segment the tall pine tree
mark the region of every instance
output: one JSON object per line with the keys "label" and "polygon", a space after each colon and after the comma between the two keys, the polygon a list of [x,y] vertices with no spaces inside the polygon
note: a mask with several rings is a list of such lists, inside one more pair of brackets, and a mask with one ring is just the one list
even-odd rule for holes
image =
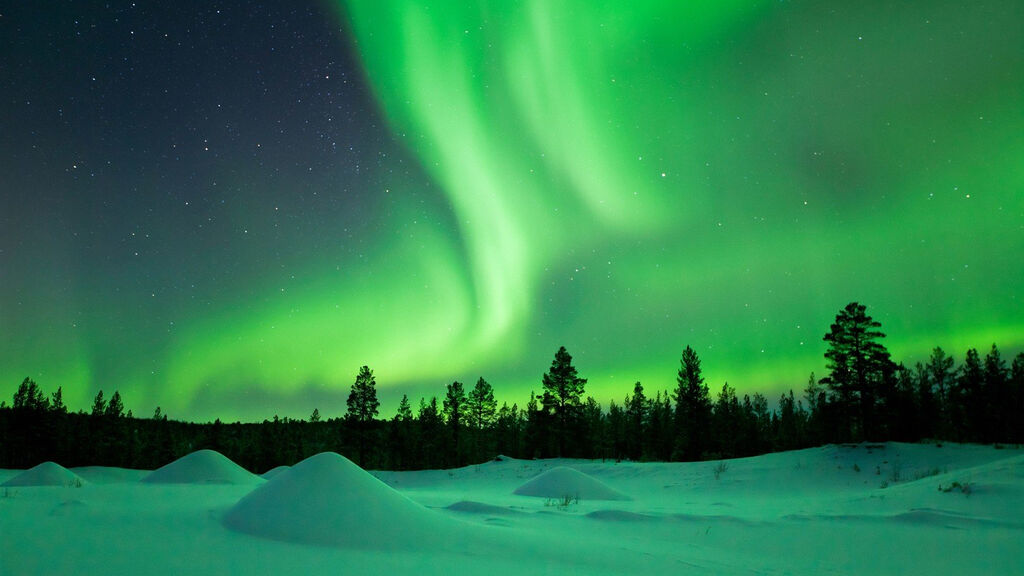
{"label": "tall pine tree", "polygon": [[576,431],[582,396],[587,380],[578,376],[576,368],[572,364],[572,358],[564,346],[558,349],[548,372],[543,375],[542,381],[544,392],[542,400],[545,411],[552,415],[556,427],[555,434],[557,438],[558,451],[556,455],[561,457],[570,455],[567,449],[571,435]]}

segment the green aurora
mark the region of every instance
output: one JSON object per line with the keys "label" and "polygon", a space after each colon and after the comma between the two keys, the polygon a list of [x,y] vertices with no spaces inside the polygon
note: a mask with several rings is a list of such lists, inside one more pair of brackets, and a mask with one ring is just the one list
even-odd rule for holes
{"label": "green aurora", "polygon": [[[856,299],[881,323],[894,358],[913,363],[939,344],[960,360],[966,348],[999,345],[1005,357],[1024,346],[1024,5],[1015,1],[904,3],[868,2],[630,2],[431,2],[359,0],[333,8],[355,48],[387,129],[417,170],[380,176],[381,188],[357,253],[309,248],[288,261],[287,287],[275,275],[251,275],[209,306],[178,299],[173,331],[87,274],[34,297],[3,293],[0,390],[7,399],[27,374],[48,391],[62,385],[71,408],[85,408],[98,388],[120,390],[129,408],[146,415],[158,404],[173,418],[259,420],[276,414],[305,418],[316,405],[325,416],[342,415],[347,392],[361,364],[374,368],[387,417],[401,396],[437,396],[451,380],[489,379],[501,400],[524,404],[559,345],[566,345],[595,399],[621,399],[639,379],[650,392],[672,388],[680,353],[687,344],[697,349],[713,392],[727,381],[742,393],[801,391],[811,370],[823,373],[823,335],[839,308]],[[45,265],[58,277],[71,257],[56,249]],[[111,325],[102,320],[108,314],[126,315]]]}

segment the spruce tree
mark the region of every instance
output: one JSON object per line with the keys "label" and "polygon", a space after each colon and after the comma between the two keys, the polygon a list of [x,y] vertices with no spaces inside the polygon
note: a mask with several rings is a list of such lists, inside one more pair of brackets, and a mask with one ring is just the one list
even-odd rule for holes
{"label": "spruce tree", "polygon": [[699,357],[691,347],[687,346],[682,353],[679,370],[677,374],[677,387],[675,392],[676,452],[673,459],[690,461],[699,460],[707,449],[707,438],[711,415],[711,403],[708,388],[704,381]]}
{"label": "spruce tree", "polygon": [[104,400],[103,393],[102,389],[98,391],[92,406],[91,416],[99,416],[104,414],[106,407],[106,401]]}
{"label": "spruce tree", "polygon": [[449,430],[449,436],[454,444],[446,459],[450,465],[462,465],[462,455],[461,438],[464,425],[467,399],[462,382],[455,381],[446,387],[446,395],[443,401],[443,410]]}
{"label": "spruce tree", "polygon": [[350,391],[347,401],[347,419],[363,424],[369,423],[378,415],[379,403],[376,393],[374,373],[364,364],[360,369]]}
{"label": "spruce tree", "polygon": [[109,417],[116,418],[121,418],[124,414],[124,406],[119,392],[116,389],[105,409],[104,414]]}
{"label": "spruce tree", "polygon": [[877,410],[880,396],[886,394],[884,387],[895,386],[894,377],[895,367],[887,351],[880,341],[886,335],[877,329],[882,325],[866,314],[866,307],[856,302],[852,302],[837,314],[836,319],[823,339],[829,345],[825,355],[830,375],[820,381],[831,390],[844,418],[843,429],[848,431],[848,439],[857,441],[874,438],[877,432]]}
{"label": "spruce tree", "polygon": [[648,411],[648,400],[645,395],[641,382],[637,381],[634,385],[633,396],[627,395],[624,402],[626,423],[626,434],[625,438],[627,457],[635,462],[641,459]]}
{"label": "spruce tree", "polygon": [[13,398],[13,408],[18,409],[24,409],[36,411],[46,411],[49,407],[49,403],[41,389],[34,381],[26,377],[19,387]]}
{"label": "spruce tree", "polygon": [[578,376],[576,368],[572,364],[572,358],[563,345],[556,353],[548,372],[543,375],[542,381],[544,392],[542,399],[545,412],[551,414],[557,427],[555,431],[558,443],[558,456],[569,456],[567,449],[569,437],[576,429],[582,395],[587,380]]}
{"label": "spruce tree", "polygon": [[482,377],[480,377],[473,389],[469,392],[467,400],[468,415],[468,423],[479,432],[481,432],[494,423],[497,407],[492,386]]}
{"label": "spruce tree", "polygon": [[469,392],[467,400],[467,421],[473,432],[473,446],[474,450],[473,459],[478,460],[482,458],[485,451],[489,448],[490,430],[495,424],[497,408],[492,386],[481,376],[473,389]]}
{"label": "spruce tree", "polygon": [[57,390],[52,394],[52,398],[50,404],[50,410],[57,413],[67,413],[67,408],[63,401],[62,388],[60,385]]}
{"label": "spruce tree", "polygon": [[376,393],[374,373],[364,364],[360,369],[350,391],[347,401],[347,409],[346,418],[352,431],[356,437],[359,465],[364,467],[368,466],[368,457],[375,442],[372,428],[374,420],[378,413],[379,403]]}

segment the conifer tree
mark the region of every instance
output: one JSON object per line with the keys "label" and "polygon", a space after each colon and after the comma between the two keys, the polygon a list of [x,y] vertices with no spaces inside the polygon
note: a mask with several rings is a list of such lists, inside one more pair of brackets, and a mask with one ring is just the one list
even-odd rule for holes
{"label": "conifer tree", "polygon": [[49,407],[49,402],[39,386],[30,378],[26,377],[19,387],[13,398],[13,408],[18,409],[26,409],[36,411],[46,411]]}
{"label": "conifer tree", "polygon": [[711,415],[711,403],[708,388],[704,381],[699,357],[691,347],[687,346],[683,351],[677,376],[677,387],[675,393],[675,415],[677,442],[676,440],[677,452],[673,458],[690,461],[699,460],[707,449],[707,438]]}
{"label": "conifer tree", "polygon": [[481,376],[474,387],[469,393],[467,399],[467,422],[473,431],[473,459],[478,460],[483,457],[483,453],[488,449],[489,440],[493,437],[489,433],[495,422],[497,407],[492,386]]}
{"label": "conifer tree", "polygon": [[99,416],[105,414],[106,405],[106,401],[104,400],[103,393],[102,389],[98,391],[93,403],[91,412],[92,416]]}
{"label": "conifer tree", "polygon": [[926,368],[930,383],[935,393],[938,420],[935,425],[935,433],[940,437],[950,439],[954,437],[954,420],[961,417],[956,413],[958,409],[955,386],[954,358],[947,355],[941,347],[935,347],[932,352]]}
{"label": "conifer tree", "polygon": [[378,414],[379,402],[377,398],[374,374],[365,364],[360,369],[350,391],[347,401],[347,412],[346,416],[349,420],[364,424],[371,422]]}
{"label": "conifer tree", "polygon": [[124,414],[124,406],[119,392],[115,390],[115,391],[105,409],[104,414],[109,417],[116,418],[121,418]]}
{"label": "conifer tree", "polygon": [[449,433],[453,446],[448,458],[449,464],[460,465],[462,460],[461,449],[461,438],[464,425],[467,399],[462,382],[455,381],[446,387],[446,395],[443,401],[444,416],[449,429]]}
{"label": "conifer tree", "polygon": [[556,353],[548,372],[543,375],[542,381],[544,392],[542,399],[544,410],[552,416],[557,427],[555,431],[558,444],[558,456],[568,456],[567,447],[570,434],[576,429],[582,395],[587,380],[578,376],[576,368],[572,364],[572,358],[563,345]]}
{"label": "conifer tree", "polygon": [[876,329],[881,325],[867,315],[865,306],[856,302],[852,302],[837,314],[836,319],[823,339],[829,345],[825,355],[830,374],[821,381],[831,390],[845,420],[844,425],[850,440],[874,439],[877,426],[876,418],[879,398],[885,394],[884,387],[895,385],[893,378],[895,367],[887,351],[880,341],[886,335]]}
{"label": "conifer tree", "polygon": [[640,460],[642,453],[643,440],[645,436],[645,427],[647,422],[648,406],[648,400],[645,396],[641,382],[637,381],[634,385],[633,396],[627,395],[624,402],[626,423],[625,439],[626,449],[626,456],[630,459],[636,461]]}
{"label": "conifer tree", "polygon": [[378,413],[379,403],[376,393],[374,373],[364,364],[360,369],[350,391],[347,401],[347,409],[346,418],[356,437],[359,465],[364,467],[368,465],[368,457],[374,444],[374,433],[372,426]]}
{"label": "conifer tree", "polygon": [[492,386],[482,377],[480,377],[473,389],[469,392],[467,400],[467,415],[469,425],[479,432],[481,432],[494,423],[497,407]]}
{"label": "conifer tree", "polygon": [[50,404],[50,410],[54,412],[63,414],[67,412],[67,408],[63,400],[62,387],[58,385],[58,389],[52,394],[52,398]]}
{"label": "conifer tree", "polygon": [[983,380],[985,410],[988,414],[983,427],[984,441],[993,442],[1007,439],[1010,432],[1012,419],[1023,416],[1009,412],[1008,407],[1012,404],[1009,392],[1009,370],[994,342],[984,361]]}

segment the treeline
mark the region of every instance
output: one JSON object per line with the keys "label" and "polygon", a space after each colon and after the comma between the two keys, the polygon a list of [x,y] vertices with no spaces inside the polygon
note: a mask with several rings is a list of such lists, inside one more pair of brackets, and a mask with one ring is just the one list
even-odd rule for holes
{"label": "treeline", "polygon": [[852,303],[840,311],[825,337],[827,375],[819,380],[812,375],[799,398],[790,390],[770,409],[768,398],[758,393],[741,397],[728,383],[712,393],[703,376],[700,358],[688,345],[682,353],[674,389],[650,392],[638,381],[622,400],[604,407],[585,393],[586,379],[579,375],[566,348],[559,348],[541,382],[541,393],[532,393],[525,406],[496,403],[492,386],[481,377],[471,389],[456,381],[446,386],[442,397],[420,398],[416,407],[404,395],[393,418],[380,419],[373,371],[363,365],[352,385],[344,417],[322,419],[318,409],[305,421],[274,417],[261,423],[189,423],[170,420],[158,408],[152,418],[137,418],[125,410],[118,391],[106,401],[100,391],[89,413],[67,411],[60,388],[48,396],[27,377],[9,405],[0,402],[0,468],[26,468],[50,459],[66,466],[98,465],[153,469],[202,447],[216,450],[257,473],[327,450],[340,452],[366,468],[397,470],[452,467],[483,461],[499,454],[520,458],[566,457],[666,461],[732,458],[838,442],[947,440],[961,442],[1024,443],[1024,353],[1018,354],[1009,366],[994,344],[984,357],[970,348],[959,365],[940,348],[935,348],[927,362],[908,367],[894,362],[882,342],[884,335],[863,305]]}

